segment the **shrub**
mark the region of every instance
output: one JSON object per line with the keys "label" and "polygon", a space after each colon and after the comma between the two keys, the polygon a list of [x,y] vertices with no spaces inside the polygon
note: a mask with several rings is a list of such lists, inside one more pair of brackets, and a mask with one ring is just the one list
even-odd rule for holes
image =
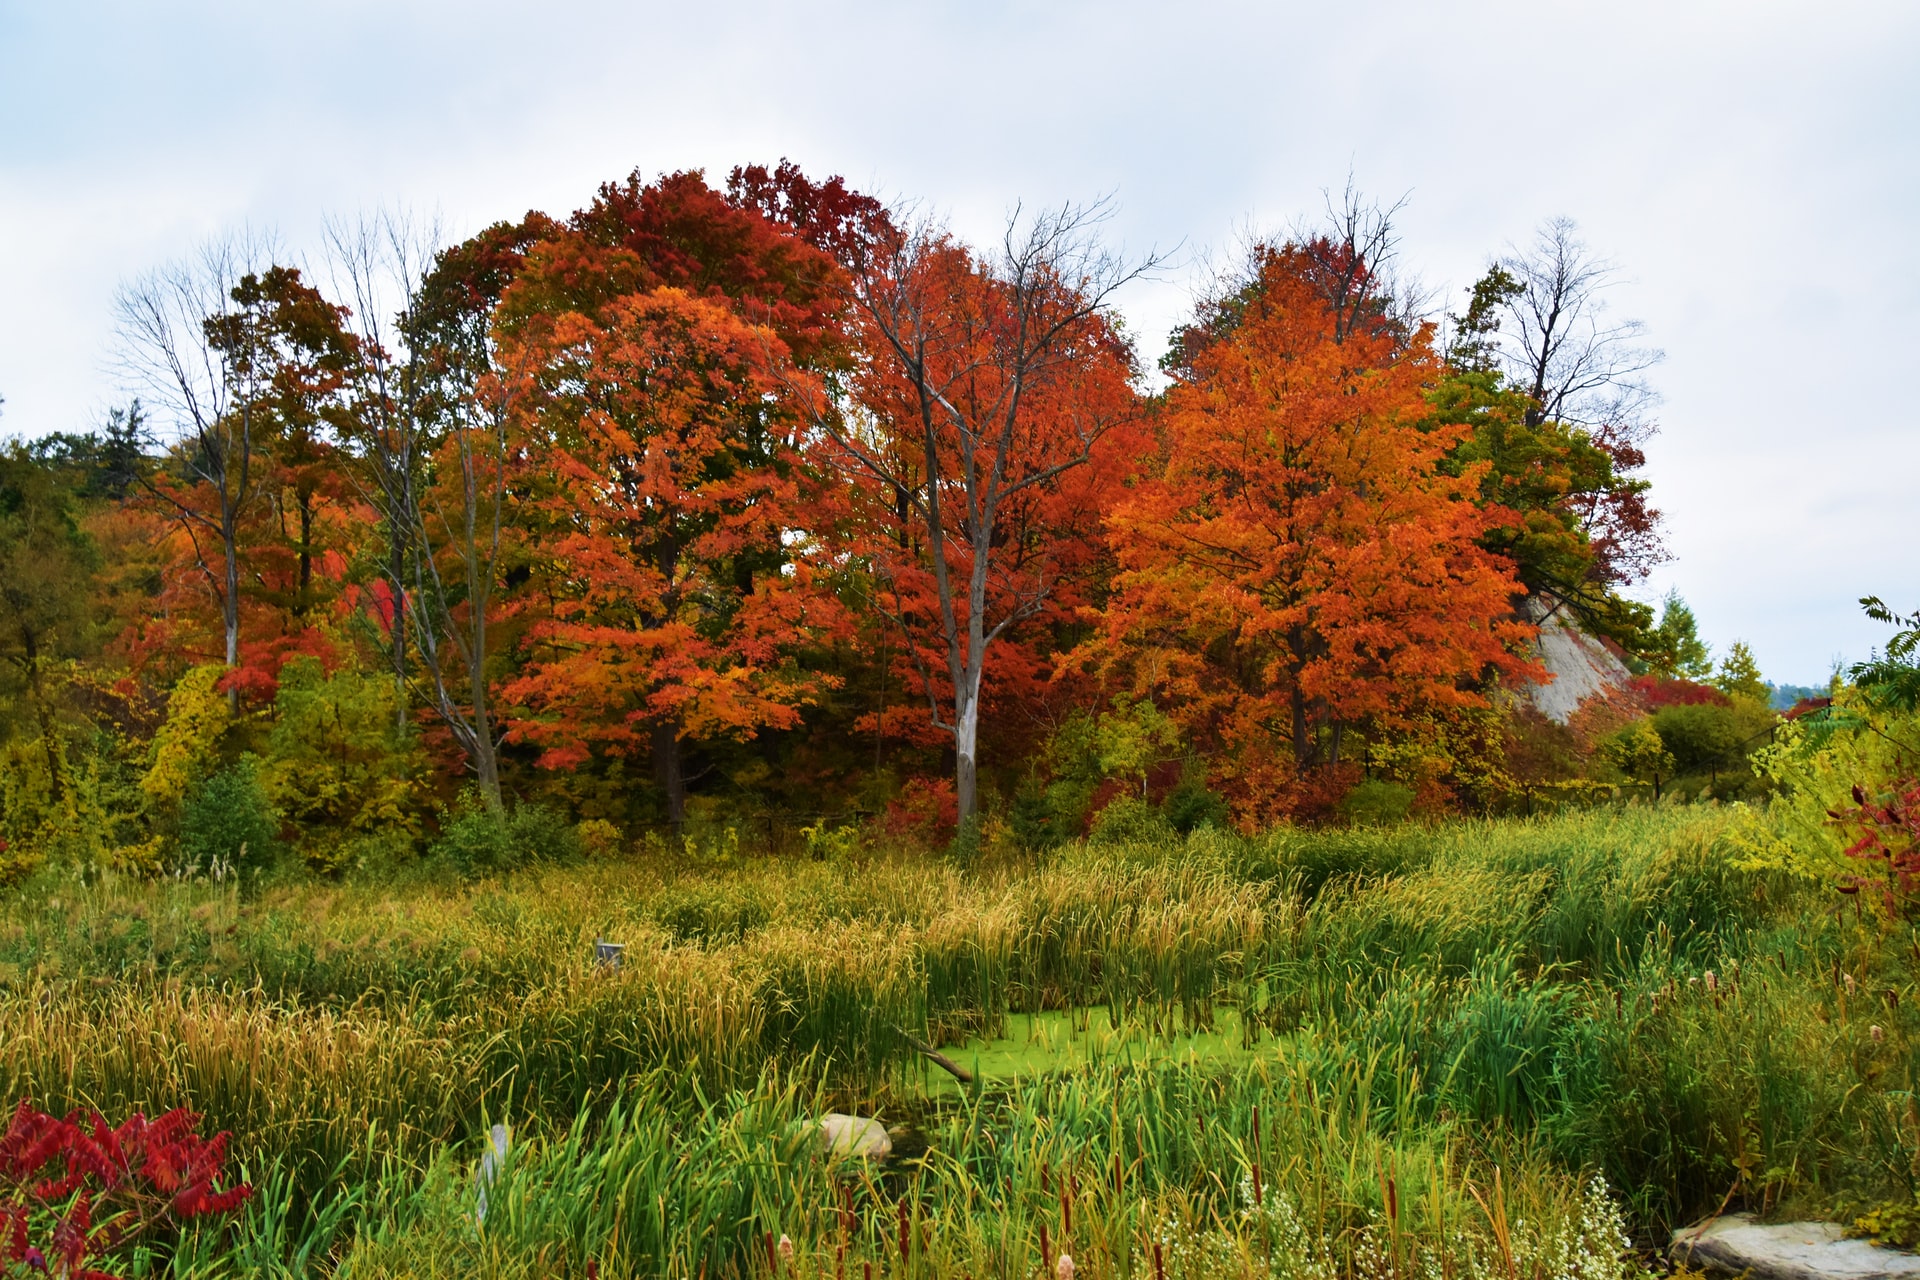
{"label": "shrub", "polygon": [[178,839],[181,868],[190,871],[204,870],[218,878],[227,871],[262,867],[273,860],[277,852],[278,819],[258,779],[257,762],[251,755],[243,758],[191,787],[182,803]]}
{"label": "shrub", "polygon": [[176,1109],[151,1122],[138,1113],[112,1129],[97,1112],[84,1120],[78,1111],[62,1119],[36,1110],[22,1099],[0,1141],[0,1262],[31,1272],[108,1280],[105,1273],[83,1263],[134,1247],[190,1218],[230,1213],[251,1198],[254,1189],[243,1182],[220,1190],[228,1136],[224,1131],[208,1141],[197,1134],[198,1115]]}
{"label": "shrub", "polygon": [[1404,820],[1411,809],[1415,799],[1413,790],[1399,784],[1380,779],[1366,779],[1352,788],[1340,801],[1339,811],[1353,825],[1390,825]]}
{"label": "shrub", "polygon": [[1108,804],[1096,815],[1089,836],[1089,843],[1107,845],[1130,844],[1148,845],[1177,843],[1182,837],[1162,811],[1143,799],[1126,795]]}
{"label": "shrub", "polygon": [[546,862],[572,860],[582,853],[580,835],[561,815],[541,805],[518,805],[503,814],[489,809],[474,790],[464,791],[444,817],[440,838],[431,846],[430,855],[449,864],[458,873],[469,878],[502,873]]}
{"label": "shrub", "polygon": [[1166,798],[1163,804],[1163,812],[1169,824],[1182,835],[1189,835],[1197,829],[1208,827],[1223,829],[1228,825],[1229,814],[1225,801],[1219,796],[1207,789],[1204,783],[1189,780],[1181,782]]}

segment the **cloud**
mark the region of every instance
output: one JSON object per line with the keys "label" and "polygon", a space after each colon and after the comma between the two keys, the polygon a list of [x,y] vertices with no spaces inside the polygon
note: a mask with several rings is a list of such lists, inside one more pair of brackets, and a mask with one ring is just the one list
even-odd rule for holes
{"label": "cloud", "polygon": [[[1920,324],[1920,245],[1908,232],[1920,178],[1920,77],[1913,73],[1920,12],[1907,4],[1512,3],[1210,4],[441,4],[437,3],[10,5],[0,14],[0,379],[8,431],[82,428],[119,395],[106,374],[116,284],[239,223],[276,227],[289,245],[316,246],[321,218],[387,205],[439,212],[458,231],[536,208],[577,208],[599,182],[627,173],[790,157],[884,194],[921,197],[972,236],[990,236],[1012,204],[1117,195],[1113,234],[1133,248],[1229,246],[1240,226],[1285,227],[1352,171],[1369,191],[1413,197],[1403,219],[1408,262],[1456,298],[1491,253],[1555,213],[1577,217],[1588,240],[1627,268],[1616,308],[1645,319],[1670,358],[1655,376],[1666,397],[1650,468],[1677,560],[1652,587],[1679,586],[1716,643],[1746,637],[1776,679],[1816,680],[1836,649],[1859,655],[1879,637],[1852,604],[1859,593],[1920,604],[1907,481],[1920,472],[1920,440],[1903,382]],[[1140,285],[1124,301],[1150,357],[1190,296],[1178,278]]]}

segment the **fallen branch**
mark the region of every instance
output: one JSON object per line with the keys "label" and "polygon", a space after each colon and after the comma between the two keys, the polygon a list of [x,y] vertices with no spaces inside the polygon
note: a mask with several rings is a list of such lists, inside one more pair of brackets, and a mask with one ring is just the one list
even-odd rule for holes
{"label": "fallen branch", "polygon": [[909,1046],[929,1059],[963,1083],[971,1085],[974,1081],[974,1075],[935,1048],[901,1028],[895,1027],[896,1031]]}

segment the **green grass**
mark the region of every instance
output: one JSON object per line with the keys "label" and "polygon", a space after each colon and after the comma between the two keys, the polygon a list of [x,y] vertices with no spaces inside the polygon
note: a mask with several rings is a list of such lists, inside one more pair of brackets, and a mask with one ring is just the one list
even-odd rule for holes
{"label": "green grass", "polygon": [[[1613,1277],[1611,1207],[1642,1242],[1719,1205],[1842,1214],[1847,1206],[1911,1201],[1920,1184],[1919,933],[1848,912],[1806,886],[1733,867],[1722,810],[1636,807],[1530,820],[1241,838],[1205,831],[1179,845],[1083,848],[963,869],[931,856],[582,863],[473,884],[227,886],[43,877],[0,904],[0,1090],[52,1110],[195,1108],[224,1130],[264,1193],[241,1224],[170,1244],[175,1275],[585,1275],[763,1275],[768,1232],[792,1237],[797,1275],[1024,1275],[1064,1239],[1093,1274],[1151,1276],[1154,1240],[1170,1275]],[[810,1152],[805,1123],[832,1108],[903,1125],[902,1158],[875,1170],[830,1169]],[[472,1222],[477,1135],[504,1118],[519,1137],[485,1229]],[[934,1041],[982,1078],[965,1089],[913,1051],[909,1036]],[[596,937],[627,943],[619,970],[591,962]]]}

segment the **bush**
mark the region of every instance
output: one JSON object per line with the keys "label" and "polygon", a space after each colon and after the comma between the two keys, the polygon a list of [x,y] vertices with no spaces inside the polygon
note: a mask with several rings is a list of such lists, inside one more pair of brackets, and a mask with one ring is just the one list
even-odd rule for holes
{"label": "bush", "polygon": [[205,871],[218,877],[229,871],[266,866],[278,854],[278,819],[260,783],[256,759],[248,755],[190,787],[182,803],[178,838],[179,860],[183,870]]}
{"label": "bush", "polygon": [[508,872],[540,863],[571,860],[582,854],[579,832],[559,814],[541,805],[518,805],[504,813],[496,813],[486,806],[474,789],[464,791],[443,818],[440,838],[432,845],[429,855],[450,865],[460,875],[471,878]]}
{"label": "bush", "polygon": [[1189,835],[1195,830],[1206,827],[1221,829],[1227,828],[1229,815],[1225,800],[1207,789],[1203,783],[1184,781],[1165,797],[1163,812],[1169,824],[1182,835]]}
{"label": "bush", "polygon": [[1371,826],[1390,825],[1404,820],[1414,804],[1415,793],[1405,786],[1379,779],[1366,779],[1354,786],[1339,802],[1339,811],[1353,825]]}
{"label": "bush", "polygon": [[1161,845],[1179,842],[1182,837],[1159,808],[1138,797],[1128,796],[1113,800],[1096,815],[1089,836],[1089,843],[1108,845],[1132,844]]}

